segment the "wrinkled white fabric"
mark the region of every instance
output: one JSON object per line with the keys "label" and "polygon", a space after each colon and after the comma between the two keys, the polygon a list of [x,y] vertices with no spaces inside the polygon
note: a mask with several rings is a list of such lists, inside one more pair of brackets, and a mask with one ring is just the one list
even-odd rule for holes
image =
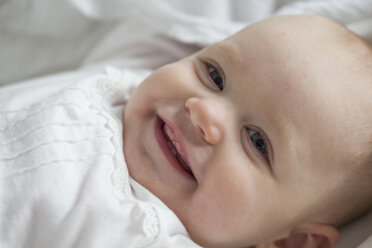
{"label": "wrinkled white fabric", "polygon": [[83,78],[81,74],[60,75],[27,83],[27,90],[19,86],[0,89],[0,247],[5,248],[29,247],[27,248],[109,247],[199,247],[191,241],[185,229],[174,213],[157,198],[129,176],[123,153],[122,128],[121,117],[123,109],[132,89],[138,84],[146,73],[138,74],[109,67],[106,73]]}
{"label": "wrinkled white fabric", "polygon": [[372,0],[218,0],[100,0],[2,0],[0,4],[0,85],[23,80],[38,76],[77,68],[95,63],[106,63],[109,59],[115,65],[127,68],[141,68],[154,69],[164,64],[184,57],[207,45],[220,40],[251,23],[274,15],[293,14],[318,14],[337,20],[372,41],[372,31],[369,25],[365,25],[367,20],[372,20]]}

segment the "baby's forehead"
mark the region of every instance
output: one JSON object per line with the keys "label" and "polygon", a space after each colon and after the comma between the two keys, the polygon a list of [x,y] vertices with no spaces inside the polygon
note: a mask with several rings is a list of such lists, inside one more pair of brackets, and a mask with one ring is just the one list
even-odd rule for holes
{"label": "baby's forehead", "polygon": [[302,48],[304,53],[308,51],[317,53],[322,52],[326,53],[331,46],[335,49],[357,51],[364,47],[371,47],[364,44],[363,40],[345,27],[331,20],[317,16],[283,16],[265,20],[248,26],[226,40],[238,46],[243,46],[248,43],[255,42],[257,46],[267,46],[268,52],[272,52],[272,49],[280,50]]}

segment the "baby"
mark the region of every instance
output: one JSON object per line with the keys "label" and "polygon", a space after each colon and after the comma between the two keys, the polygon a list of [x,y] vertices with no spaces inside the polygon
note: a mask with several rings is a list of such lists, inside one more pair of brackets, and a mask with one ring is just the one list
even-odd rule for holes
{"label": "baby", "polygon": [[324,18],[311,16],[289,16],[269,19],[249,26],[238,33],[191,56],[156,70],[137,87],[126,103],[124,95],[129,93],[119,72],[111,70],[111,77],[99,76],[84,80],[65,89],[64,77],[55,80],[46,79],[36,86],[32,84],[11,87],[0,93],[0,247],[198,247],[194,242],[204,247],[241,248],[245,247],[316,248],[334,248],[339,238],[338,229],[370,209],[372,205],[372,50],[367,43],[340,25]]}
{"label": "baby", "polygon": [[161,199],[181,220],[193,240],[205,247],[320,247],[324,248],[335,247],[339,237],[337,229],[372,207],[372,49],[368,44],[342,26],[320,17],[304,16],[290,16],[270,19],[252,25],[223,41],[206,48],[196,54],[158,69],[137,88],[129,101],[124,114],[124,153],[131,176]]}

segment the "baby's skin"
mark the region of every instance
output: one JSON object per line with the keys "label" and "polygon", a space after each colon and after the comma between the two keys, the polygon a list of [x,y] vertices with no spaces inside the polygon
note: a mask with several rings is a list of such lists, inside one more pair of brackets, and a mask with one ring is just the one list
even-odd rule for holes
{"label": "baby's skin", "polygon": [[269,19],[249,26],[233,36],[210,46],[191,56],[160,68],[151,75],[136,89],[128,103],[124,113],[124,152],[131,176],[163,201],[180,219],[194,241],[204,247],[267,247],[326,248],[335,246],[339,238],[338,225],[354,210],[348,210],[343,202],[353,200],[356,190],[347,183],[354,172],[360,169],[371,148],[372,118],[371,112],[372,100],[371,51],[368,45],[340,25],[324,18],[311,16],[289,16]]}

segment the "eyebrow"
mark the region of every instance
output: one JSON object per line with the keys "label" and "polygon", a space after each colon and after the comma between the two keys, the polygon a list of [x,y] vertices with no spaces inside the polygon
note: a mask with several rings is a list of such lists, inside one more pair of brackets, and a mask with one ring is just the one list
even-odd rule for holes
{"label": "eyebrow", "polygon": [[272,157],[273,161],[273,168],[280,168],[278,161],[278,153],[281,158],[282,152],[289,153],[285,156],[289,156],[292,160],[294,154],[298,154],[298,144],[296,142],[297,137],[299,137],[298,128],[296,128],[296,124],[292,121],[287,121],[290,119],[282,115],[281,111],[276,111],[275,108],[270,108],[271,112],[267,111],[264,115],[268,116],[266,120],[267,120],[269,124],[266,130],[270,130],[270,132],[266,131],[266,133],[270,139],[273,151]]}
{"label": "eyebrow", "polygon": [[211,47],[212,51],[217,50],[214,52],[220,52],[224,55],[227,56],[229,61],[233,63],[232,64],[238,63],[239,64],[243,64],[242,61],[240,54],[235,47],[229,44],[227,40],[216,43]]}

